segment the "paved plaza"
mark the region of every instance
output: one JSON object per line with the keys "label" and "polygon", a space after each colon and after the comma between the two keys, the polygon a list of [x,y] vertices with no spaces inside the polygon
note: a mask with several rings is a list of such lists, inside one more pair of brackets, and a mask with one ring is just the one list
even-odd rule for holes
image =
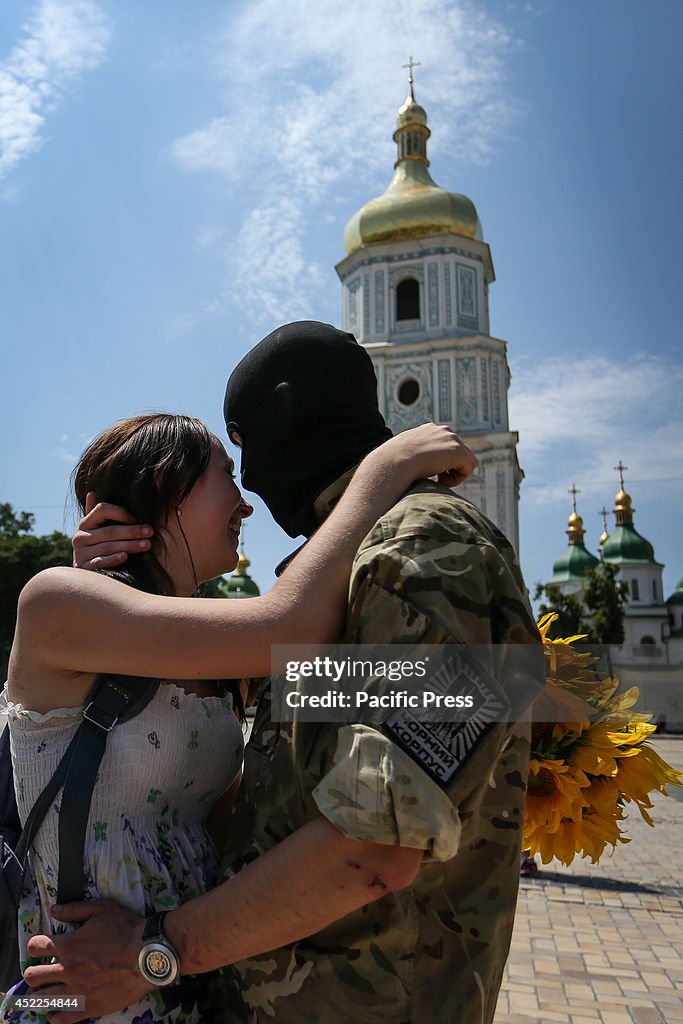
{"label": "paved plaza", "polygon": [[[654,829],[645,824],[636,808],[625,823],[633,842],[619,846],[611,857],[608,849],[597,866],[580,858],[567,869],[556,861],[540,870],[538,876],[522,879],[515,930],[494,1024],[629,1024],[666,1024],[683,1021],[683,790],[671,786],[673,797],[655,796]],[[676,767],[683,770],[683,736],[661,735],[652,742],[660,754]]]}

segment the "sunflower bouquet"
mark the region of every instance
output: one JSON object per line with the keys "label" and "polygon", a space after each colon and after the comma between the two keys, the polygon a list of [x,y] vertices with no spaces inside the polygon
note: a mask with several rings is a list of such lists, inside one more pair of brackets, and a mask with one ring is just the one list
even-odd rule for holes
{"label": "sunflower bouquet", "polygon": [[578,853],[596,863],[607,845],[630,842],[618,824],[625,819],[624,806],[635,802],[645,822],[654,825],[648,811],[654,807],[649,795],[656,790],[666,794],[666,785],[682,785],[683,775],[662,759],[646,741],[657,729],[648,716],[630,710],[640,697],[637,686],[621,692],[619,677],[598,678],[595,670],[596,656],[573,646],[585,636],[551,640],[547,634],[558,616],[550,612],[538,622],[546,655],[546,687],[534,706],[530,766],[526,803],[523,847],[532,858],[537,852],[545,864],[555,857],[568,866]]}

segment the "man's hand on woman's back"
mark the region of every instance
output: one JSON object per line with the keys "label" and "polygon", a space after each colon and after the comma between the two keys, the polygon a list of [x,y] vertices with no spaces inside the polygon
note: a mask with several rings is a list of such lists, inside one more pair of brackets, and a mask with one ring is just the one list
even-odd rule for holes
{"label": "man's hand on woman's back", "polygon": [[95,492],[89,492],[86,499],[86,513],[79,523],[78,529],[72,539],[74,567],[95,570],[118,567],[126,561],[129,553],[138,553],[151,549],[152,526],[135,524],[134,518],[124,508],[107,503],[98,502]]}

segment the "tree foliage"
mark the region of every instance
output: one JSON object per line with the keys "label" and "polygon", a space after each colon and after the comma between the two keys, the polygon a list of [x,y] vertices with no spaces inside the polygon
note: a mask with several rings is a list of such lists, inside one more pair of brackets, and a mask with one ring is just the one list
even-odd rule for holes
{"label": "tree foliage", "polygon": [[35,519],[32,513],[16,510],[8,503],[0,503],[0,661],[10,647],[15,629],[17,604],[20,592],[29,579],[42,570],[54,566],[71,564],[71,541],[65,534],[58,532],[43,536],[37,536],[32,533]]}
{"label": "tree foliage", "polygon": [[594,643],[604,645],[622,645],[625,639],[624,622],[624,607],[628,592],[627,582],[617,580],[618,568],[606,562],[601,562],[587,573],[585,586],[583,592],[583,601],[591,620],[590,638]]}
{"label": "tree foliage", "polygon": [[575,594],[564,593],[559,586],[552,584],[537,584],[534,599],[546,598],[539,606],[539,614],[557,613],[558,619],[551,628],[551,639],[586,633],[586,643],[598,645],[621,645],[624,641],[624,607],[628,592],[628,584],[617,579],[618,568],[606,562],[601,562],[586,573],[583,590]]}
{"label": "tree foliage", "polygon": [[539,606],[540,615],[554,613],[558,615],[557,621],[552,625],[549,635],[550,639],[572,636],[589,632],[584,619],[586,613],[583,603],[578,595],[564,593],[559,586],[552,584],[544,584],[537,583],[534,599],[546,598]]}

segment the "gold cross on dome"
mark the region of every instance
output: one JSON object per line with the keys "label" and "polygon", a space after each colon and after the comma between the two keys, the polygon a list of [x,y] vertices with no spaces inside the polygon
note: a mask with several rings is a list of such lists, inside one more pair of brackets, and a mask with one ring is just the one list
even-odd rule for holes
{"label": "gold cross on dome", "polygon": [[576,495],[581,493],[579,489],[578,490],[573,482],[572,488],[568,491],[572,496],[573,506],[573,510],[576,514],[577,509],[576,508]]}
{"label": "gold cross on dome", "polygon": [[628,467],[624,466],[621,460],[620,460],[617,466],[613,468],[620,473],[620,484],[623,491],[624,486],[624,482],[623,473],[628,470]]}
{"label": "gold cross on dome", "polygon": [[410,95],[414,100],[413,86],[414,82],[413,69],[418,66],[422,66],[420,62],[415,62],[413,59],[412,55],[411,55],[407,64],[402,65],[402,68],[409,69],[409,78],[408,80],[410,88]]}
{"label": "gold cross on dome", "polygon": [[607,529],[607,522],[608,510],[603,506],[603,507],[598,514],[602,516],[603,520],[603,525],[605,532]]}

